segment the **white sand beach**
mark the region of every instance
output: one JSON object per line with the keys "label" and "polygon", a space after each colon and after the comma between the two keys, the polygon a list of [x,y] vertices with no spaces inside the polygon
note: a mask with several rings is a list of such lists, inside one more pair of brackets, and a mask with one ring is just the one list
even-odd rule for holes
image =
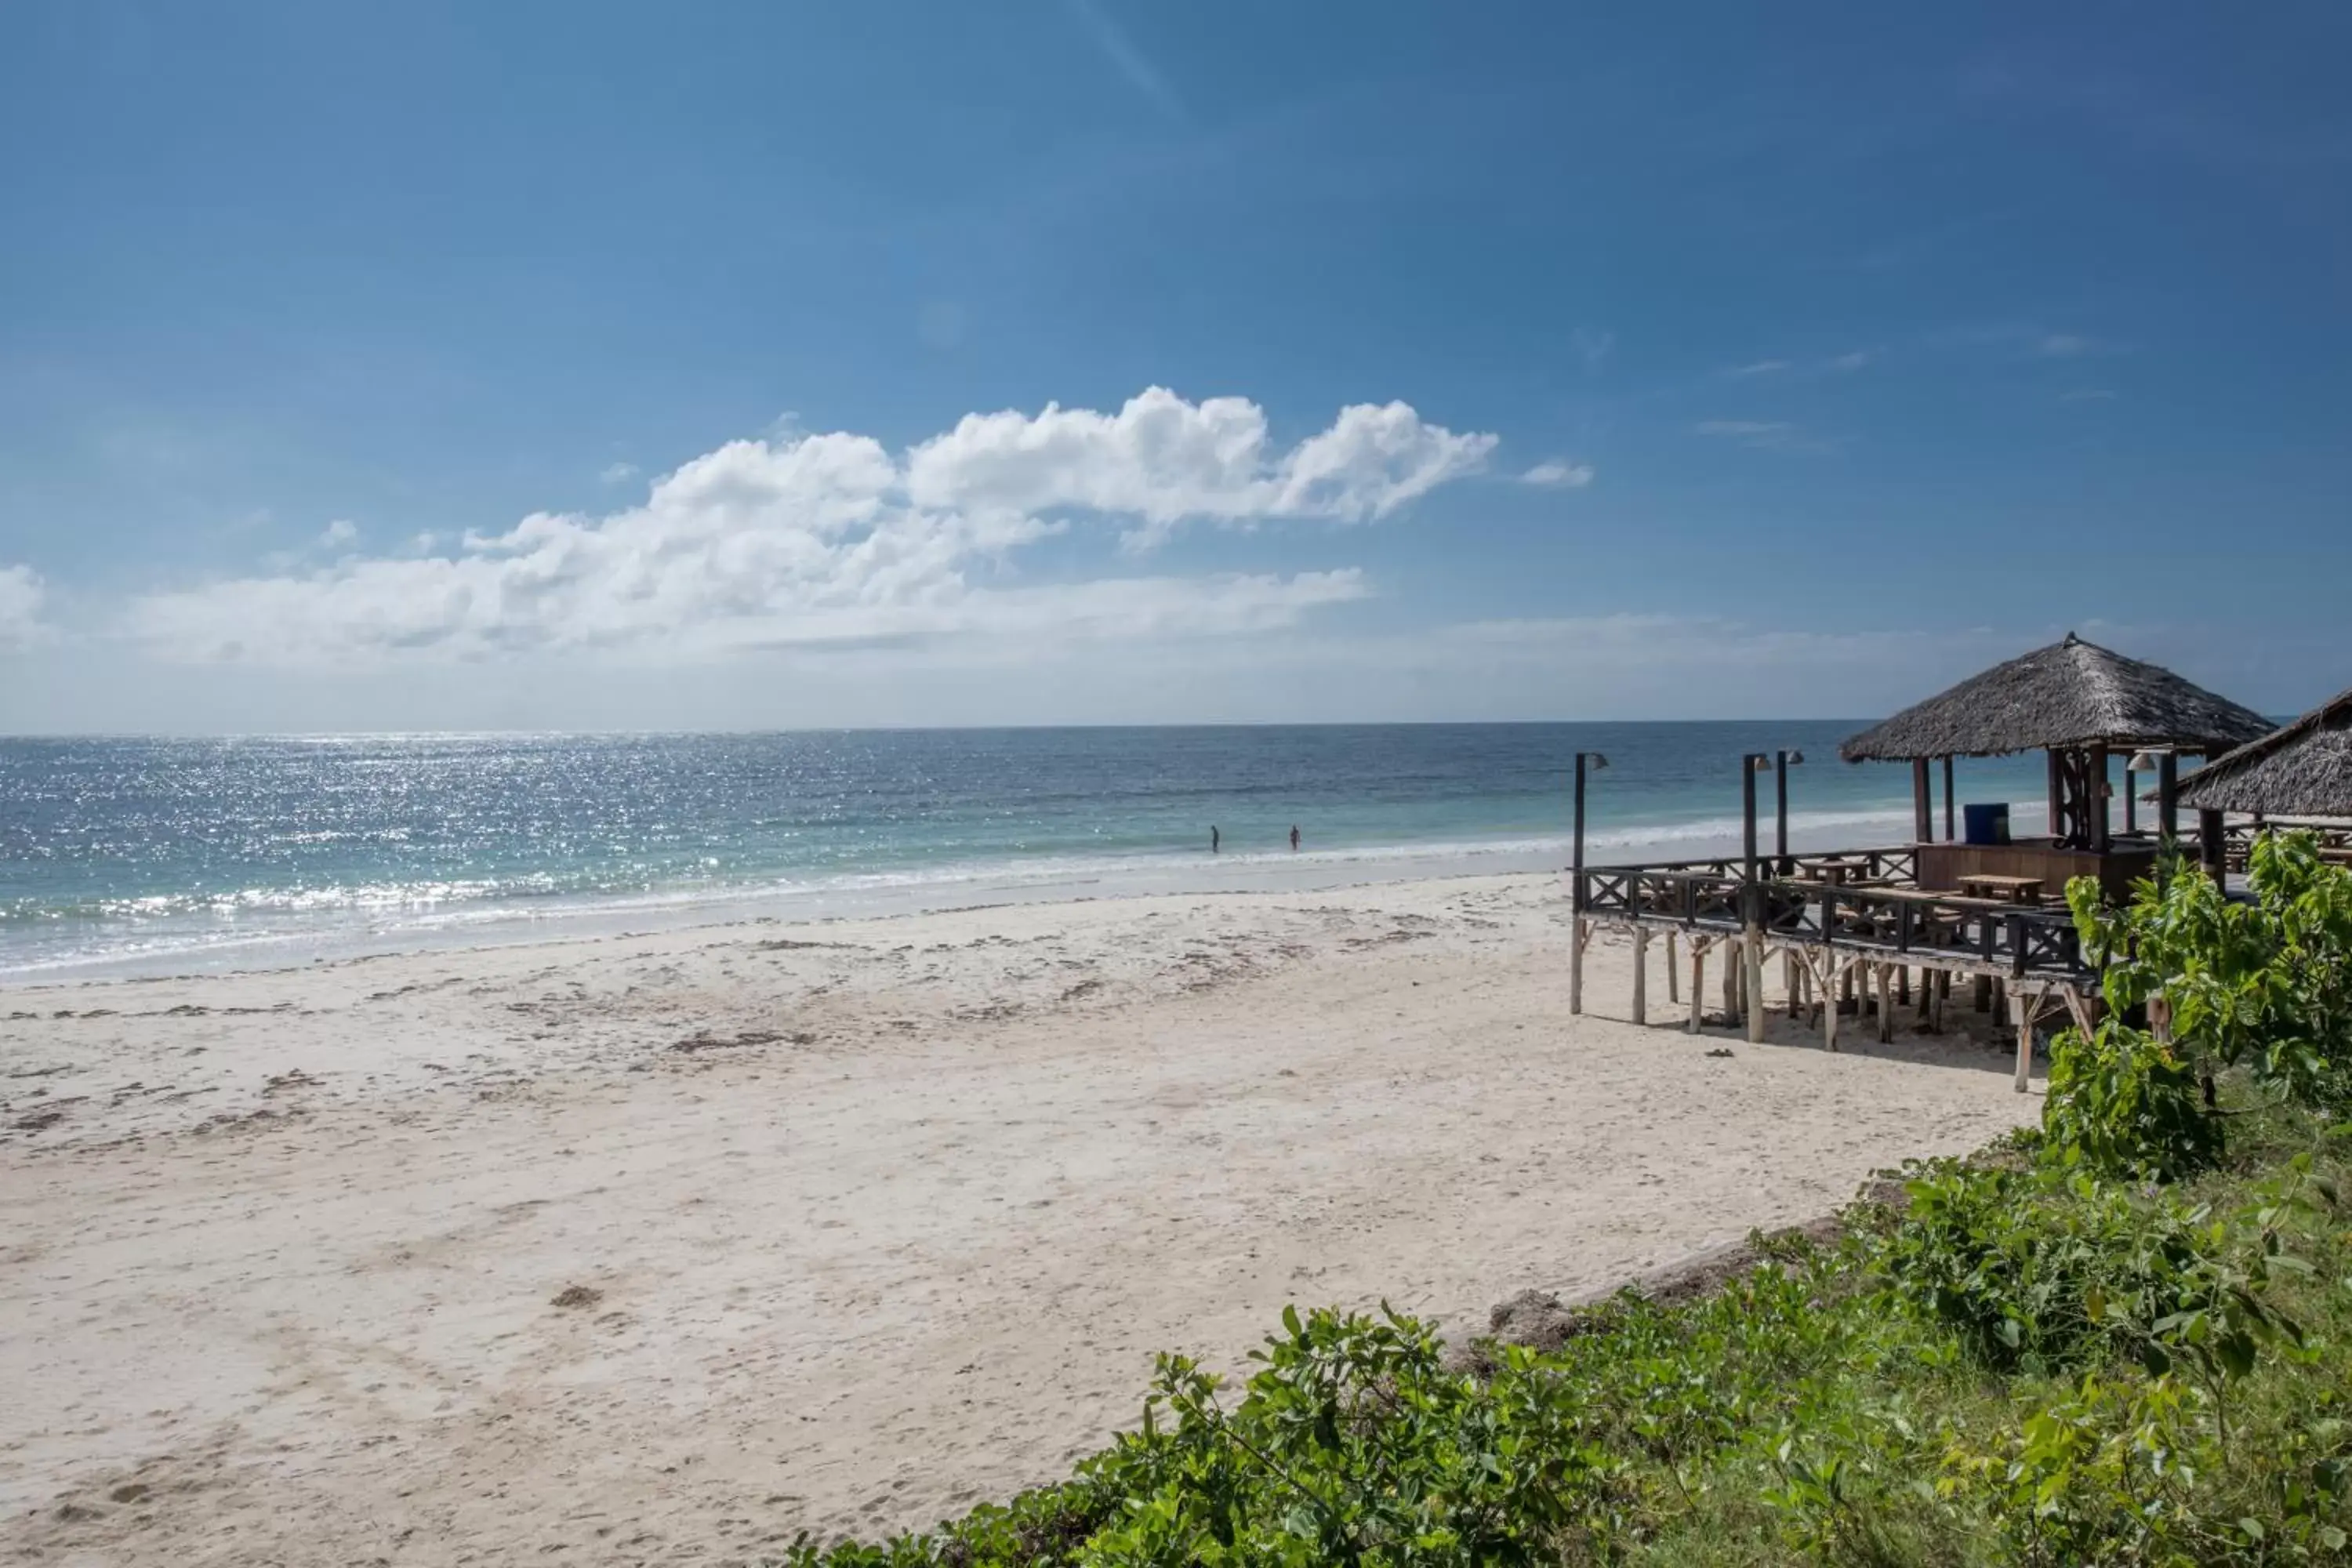
{"label": "white sand beach", "polygon": [[1334,892],[1141,898],[796,925],[768,923],[328,963],[277,973],[0,989],[0,1545],[13,1561],[59,1564],[752,1561],[800,1532],[878,1534],[1055,1479],[1136,1414],[1157,1350],[1234,1367],[1290,1302],[1396,1306],[1477,1329],[1488,1305],[1524,1288],[1582,1290],[1843,1201],[1874,1167],[1974,1147],[2040,1109],[2011,1092],[2005,1052],[1955,1037],[1827,1051],[1782,1022],[1768,1045],[1687,1035],[1662,1000],[1647,1029],[1626,1024],[1629,947],[1603,942],[1590,963],[1586,1017],[1567,1016],[1567,901],[1556,876],[1403,882]]}

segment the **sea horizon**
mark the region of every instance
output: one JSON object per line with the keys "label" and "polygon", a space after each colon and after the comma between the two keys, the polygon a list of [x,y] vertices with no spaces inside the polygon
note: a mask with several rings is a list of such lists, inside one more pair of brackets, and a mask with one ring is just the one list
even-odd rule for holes
{"label": "sea horizon", "polygon": [[[1570,773],[1578,750],[1610,756],[1588,787],[1588,858],[1723,854],[1739,841],[1738,757],[1790,749],[1809,759],[1790,771],[1790,837],[1799,848],[1908,837],[1909,771],[1834,761],[1836,742],[1865,721],[1746,720],[940,727],[749,731],[457,731],[0,738],[0,984],[275,966],[358,953],[481,944],[748,919],[806,920],[1047,899],[1326,887],[1412,877],[1557,869],[1571,852]],[[2041,784],[2030,759],[1961,763],[1964,797],[2031,801]],[[1768,779],[1759,806],[1769,845],[1773,805]]]}

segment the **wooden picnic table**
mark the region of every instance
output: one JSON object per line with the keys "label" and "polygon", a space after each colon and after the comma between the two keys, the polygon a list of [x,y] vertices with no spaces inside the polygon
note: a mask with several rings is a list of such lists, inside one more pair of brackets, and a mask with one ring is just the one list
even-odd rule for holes
{"label": "wooden picnic table", "polygon": [[2022,905],[2038,904],[2042,900],[2045,884],[2042,879],[1981,873],[1960,875],[1957,879],[1962,893],[1991,901]]}

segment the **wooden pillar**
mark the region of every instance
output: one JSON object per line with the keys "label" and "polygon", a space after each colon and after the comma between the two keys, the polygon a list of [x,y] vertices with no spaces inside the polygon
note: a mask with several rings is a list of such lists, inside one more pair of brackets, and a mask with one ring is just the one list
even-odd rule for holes
{"label": "wooden pillar", "polygon": [[1910,966],[1906,964],[1899,964],[1895,968],[1896,986],[1896,1000],[1903,1005],[1909,1005],[1911,999]]}
{"label": "wooden pillar", "polygon": [[2200,859],[2206,871],[2219,884],[2226,886],[2226,849],[2223,814],[2221,810],[2200,807],[2198,812]]}
{"label": "wooden pillar", "polygon": [[2108,766],[2108,753],[2105,743],[2093,744],[2086,754],[2084,771],[2084,805],[2088,817],[2088,842],[2095,852],[2105,854],[2111,844]]}
{"label": "wooden pillar", "polygon": [[1752,1043],[1760,1043],[1764,1037],[1766,1022],[1762,1002],[1762,960],[1760,927],[1751,926],[1752,942],[1745,945],[1742,984],[1748,1039]]}
{"label": "wooden pillar", "polygon": [[1585,951],[1589,941],[1591,923],[1580,914],[1572,917],[1570,986],[1570,1011],[1572,1016],[1580,1016],[1582,984]]}
{"label": "wooden pillar", "polygon": [[2158,830],[2163,838],[2170,840],[2178,837],[2178,773],[2176,753],[2167,751],[2158,756]]}
{"label": "wooden pillar", "polygon": [[1948,842],[1956,840],[1955,814],[1955,765],[1953,757],[1948,754],[1942,760],[1944,810],[1944,839]]}
{"label": "wooden pillar", "polygon": [[1988,1012],[1991,1005],[1992,978],[1989,975],[1979,973],[1973,976],[1971,1005],[1973,1011],[1980,1014]]}
{"label": "wooden pillar", "polygon": [[1690,1009],[1688,1029],[1691,1034],[1697,1035],[1702,1032],[1704,1017],[1704,981],[1705,957],[1709,940],[1695,935],[1690,943]]}
{"label": "wooden pillar", "polygon": [[1913,777],[1915,814],[1915,842],[1925,843],[1933,841],[1932,805],[1930,795],[1928,762],[1926,757],[1913,758]]}
{"label": "wooden pillar", "polygon": [[1788,752],[1781,751],[1776,754],[1776,803],[1775,875],[1785,876],[1790,874],[1788,769]]}
{"label": "wooden pillar", "polygon": [[2054,839],[2064,839],[2066,833],[2063,761],[2059,752],[2053,748],[2045,752],[2047,778],[2047,810],[2050,835]]}
{"label": "wooden pillar", "polygon": [[1638,1025],[1646,1023],[1647,953],[1652,933],[1647,927],[1637,924],[1633,930],[1633,1021]]}
{"label": "wooden pillar", "polygon": [[2033,1038],[2032,1024],[2034,1013],[2038,1010],[2039,996],[2012,995],[2011,1007],[2017,1036],[2013,1087],[2017,1093],[2026,1093],[2029,1088]]}
{"label": "wooden pillar", "polygon": [[2134,835],[2137,831],[2137,797],[2136,773],[2127,763],[2124,773],[2124,832]]}
{"label": "wooden pillar", "polygon": [[1878,1039],[1882,1044],[1893,1042],[1893,1019],[1890,998],[1888,994],[1889,970],[1902,967],[1881,964],[1877,977],[1877,1012]]}
{"label": "wooden pillar", "polygon": [[1851,980],[1850,970],[1842,974],[1837,973],[1835,949],[1824,949],[1820,961],[1828,972],[1822,974],[1822,981],[1824,1002],[1822,1023],[1824,1047],[1834,1052],[1837,1048],[1836,1037],[1840,1013],[1838,1003],[1832,993],[1838,984]]}
{"label": "wooden pillar", "polygon": [[1721,1003],[1723,1014],[1727,1024],[1737,1024],[1739,1018],[1738,1001],[1738,981],[1741,969],[1741,950],[1745,944],[1740,939],[1731,939],[1722,952]]}
{"label": "wooden pillar", "polygon": [[1792,951],[1783,948],[1783,970],[1784,997],[1789,1018],[1793,1023],[1798,1019],[1802,1001],[1802,987],[1800,969]]}

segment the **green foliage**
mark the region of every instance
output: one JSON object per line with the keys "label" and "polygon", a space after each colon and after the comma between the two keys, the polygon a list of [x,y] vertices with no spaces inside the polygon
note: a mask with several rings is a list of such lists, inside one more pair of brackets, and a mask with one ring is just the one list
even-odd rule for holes
{"label": "green foliage", "polygon": [[2111,1017],[2101,1021],[2089,1038],[2069,1029],[2055,1043],[2043,1113],[2045,1157],[2107,1175],[2169,1182],[2184,1178],[2218,1162],[2225,1148],[2222,1123],[2204,1104],[2199,1075],[2182,1055],[2147,1031],[2131,1028]]}
{"label": "green foliage", "polygon": [[2284,833],[2257,837],[2250,855],[2247,900],[2229,899],[2212,880],[2168,858],[2156,878],[2139,883],[2130,904],[2111,910],[2099,904],[2095,883],[2079,879],[2068,893],[2085,952],[2106,961],[2104,980],[2107,1000],[2118,1011],[2154,1004],[2169,1010],[2173,1040],[2200,1073],[2242,1065],[2265,1088],[2307,1105],[2343,1107],[2352,1092],[2352,869],[2323,861],[2309,833]]}

